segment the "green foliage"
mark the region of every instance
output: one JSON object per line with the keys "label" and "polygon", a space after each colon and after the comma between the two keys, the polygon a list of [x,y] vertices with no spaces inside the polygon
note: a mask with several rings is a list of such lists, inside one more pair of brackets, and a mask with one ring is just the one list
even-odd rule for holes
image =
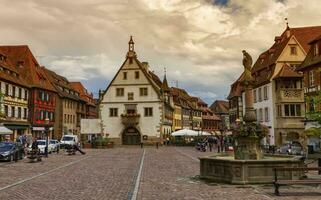
{"label": "green foliage", "polygon": [[94,141],[93,139],[93,147],[96,148],[102,148],[107,146],[108,142],[109,141],[107,137],[103,137],[99,136],[97,138],[96,137]]}
{"label": "green foliage", "polygon": [[247,137],[260,138],[260,139],[265,137],[268,133],[268,129],[267,127],[263,125],[258,123],[253,122],[251,123],[237,125],[231,129],[233,129],[233,136],[234,138]]}
{"label": "green foliage", "polygon": [[[311,111],[306,113],[306,118],[309,120],[317,121],[320,125],[321,123],[321,111],[318,111],[316,108],[316,111],[312,111],[311,113]],[[310,106],[309,105],[312,100],[316,106],[316,107],[321,104],[321,93],[317,93],[319,94],[315,96],[306,96],[305,100],[308,105],[306,106]]]}

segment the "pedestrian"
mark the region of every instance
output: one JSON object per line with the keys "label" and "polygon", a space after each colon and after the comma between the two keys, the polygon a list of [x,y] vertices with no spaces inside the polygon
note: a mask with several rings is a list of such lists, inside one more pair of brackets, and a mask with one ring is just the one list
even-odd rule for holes
{"label": "pedestrian", "polygon": [[170,142],[170,140],[168,136],[166,139],[167,146],[169,146]]}

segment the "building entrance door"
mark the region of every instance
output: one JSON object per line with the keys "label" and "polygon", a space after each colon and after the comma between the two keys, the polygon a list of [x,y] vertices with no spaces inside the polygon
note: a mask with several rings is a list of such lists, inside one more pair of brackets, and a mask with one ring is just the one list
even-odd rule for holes
{"label": "building entrance door", "polygon": [[122,137],[122,141],[123,145],[139,145],[141,142],[141,136],[139,132],[136,128],[130,127],[131,128],[126,128],[123,133]]}

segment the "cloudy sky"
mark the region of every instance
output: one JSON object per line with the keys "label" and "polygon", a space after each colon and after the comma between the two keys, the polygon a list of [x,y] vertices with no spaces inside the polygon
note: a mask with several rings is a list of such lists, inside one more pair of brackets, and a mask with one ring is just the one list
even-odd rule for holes
{"label": "cloudy sky", "polygon": [[28,44],[40,63],[73,81],[82,81],[86,87],[97,95],[99,88],[105,89],[124,60],[128,47],[129,36],[133,35],[135,43],[135,49],[140,61],[148,61],[152,69],[162,78],[166,67],[168,80],[170,85],[184,88],[193,95],[199,96],[210,104],[216,99],[225,99],[229,92],[230,84],[238,77],[242,70],[242,49],[246,49],[256,60],[258,54],[272,45],[275,36],[281,34],[285,28],[284,18],[288,17],[290,27],[321,25],[321,5],[320,0],[79,0],[75,1],[57,0],[30,0],[26,1],[16,0],[0,0],[1,9],[0,16],[1,29],[0,33],[1,43],[7,45]]}

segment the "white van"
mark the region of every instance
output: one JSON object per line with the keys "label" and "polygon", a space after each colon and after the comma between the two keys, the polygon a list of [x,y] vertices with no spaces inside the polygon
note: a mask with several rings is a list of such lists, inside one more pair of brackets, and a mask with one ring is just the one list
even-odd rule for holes
{"label": "white van", "polygon": [[78,141],[79,143],[77,135],[63,135],[61,140],[60,142],[61,146],[70,145],[78,145]]}

